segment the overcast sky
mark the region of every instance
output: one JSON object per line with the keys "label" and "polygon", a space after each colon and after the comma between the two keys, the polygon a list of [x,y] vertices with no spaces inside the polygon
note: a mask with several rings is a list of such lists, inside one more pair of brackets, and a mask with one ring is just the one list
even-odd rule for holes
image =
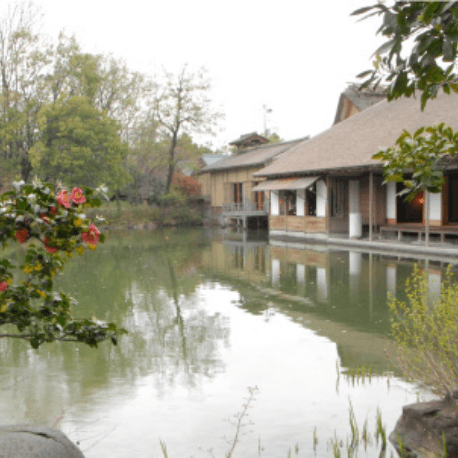
{"label": "overcast sky", "polygon": [[372,18],[361,23],[349,14],[357,8],[373,4],[376,0],[337,0],[326,2],[303,0],[268,1],[264,0],[131,0],[127,1],[105,0],[36,0],[35,4],[43,6],[45,32],[56,40],[59,31],[64,30],[67,35],[75,35],[84,52],[110,54],[125,60],[130,69],[151,75],[160,72],[162,67],[175,72],[186,62],[195,68],[202,66],[207,68],[213,84],[212,96],[216,104],[227,116],[221,124],[221,131],[215,139],[205,139],[220,147],[248,132],[264,130],[263,104],[272,109],[266,126],[287,140],[318,134],[332,124],[340,94],[356,75],[371,66],[371,55],[384,40],[374,34],[381,20]]}

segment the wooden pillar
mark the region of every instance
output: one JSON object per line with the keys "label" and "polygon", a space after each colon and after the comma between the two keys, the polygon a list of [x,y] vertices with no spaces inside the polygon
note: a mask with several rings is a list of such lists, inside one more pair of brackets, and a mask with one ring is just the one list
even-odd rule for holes
{"label": "wooden pillar", "polygon": [[429,238],[430,240],[429,233],[429,227],[430,223],[429,219],[430,213],[429,209],[430,203],[430,197],[428,192],[425,188],[423,195],[424,195],[424,199],[425,219],[425,246],[429,248]]}
{"label": "wooden pillar", "polygon": [[330,228],[331,208],[331,200],[330,195],[331,197],[330,190],[331,180],[329,176],[327,176],[326,181],[326,187],[327,185],[326,194],[326,227],[327,235],[329,238],[330,234]]}
{"label": "wooden pillar", "polygon": [[373,241],[373,173],[374,172],[370,171],[369,178],[369,241]]}

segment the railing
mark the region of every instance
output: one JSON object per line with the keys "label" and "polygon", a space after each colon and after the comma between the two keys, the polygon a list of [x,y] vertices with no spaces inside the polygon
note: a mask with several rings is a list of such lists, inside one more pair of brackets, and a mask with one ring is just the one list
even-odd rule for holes
{"label": "railing", "polygon": [[246,212],[267,212],[267,204],[265,201],[263,204],[263,208],[259,209],[257,203],[248,201],[243,203],[224,203],[221,210],[225,213]]}

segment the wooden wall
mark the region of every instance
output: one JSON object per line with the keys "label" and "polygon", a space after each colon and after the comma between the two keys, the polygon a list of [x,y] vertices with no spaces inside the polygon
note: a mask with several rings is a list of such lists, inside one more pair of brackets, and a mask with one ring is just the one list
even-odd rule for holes
{"label": "wooden wall", "polygon": [[228,202],[228,195],[229,189],[228,184],[241,182],[244,183],[244,189],[245,199],[249,201],[253,200],[252,192],[251,191],[254,181],[260,181],[253,179],[252,174],[253,173],[261,169],[263,167],[251,167],[247,168],[240,168],[201,174],[199,180],[203,186],[203,195],[211,195],[211,205],[219,207]]}
{"label": "wooden wall", "polygon": [[310,216],[284,216],[286,215],[275,216],[269,215],[269,230],[276,230],[296,232],[326,232],[326,218]]}
{"label": "wooden wall", "polygon": [[349,231],[349,218],[350,217],[347,216],[343,217],[331,217],[329,220],[330,227],[329,230],[330,233],[344,233]]}
{"label": "wooden wall", "polygon": [[[383,182],[383,177],[378,175],[373,175],[373,209],[374,213],[373,218],[374,224],[378,225],[382,225],[386,224],[386,186],[382,184]],[[369,176],[367,175],[360,178],[360,211],[362,215],[362,220],[363,224],[369,224]]]}

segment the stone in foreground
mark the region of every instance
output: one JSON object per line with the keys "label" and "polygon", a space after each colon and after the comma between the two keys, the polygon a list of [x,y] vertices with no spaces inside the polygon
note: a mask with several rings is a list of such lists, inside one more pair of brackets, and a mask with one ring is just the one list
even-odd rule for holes
{"label": "stone in foreground", "polygon": [[0,458],[84,458],[84,456],[77,446],[70,441],[66,435],[59,430],[45,426],[15,425],[0,426]]}
{"label": "stone in foreground", "polygon": [[[445,436],[445,442],[448,457],[458,457],[458,407],[457,400],[454,392],[454,396],[441,400],[411,404],[403,407],[403,413],[389,437],[390,441],[401,456],[419,458],[440,457],[444,456],[443,433]],[[404,455],[401,454],[400,448],[404,447]]]}

